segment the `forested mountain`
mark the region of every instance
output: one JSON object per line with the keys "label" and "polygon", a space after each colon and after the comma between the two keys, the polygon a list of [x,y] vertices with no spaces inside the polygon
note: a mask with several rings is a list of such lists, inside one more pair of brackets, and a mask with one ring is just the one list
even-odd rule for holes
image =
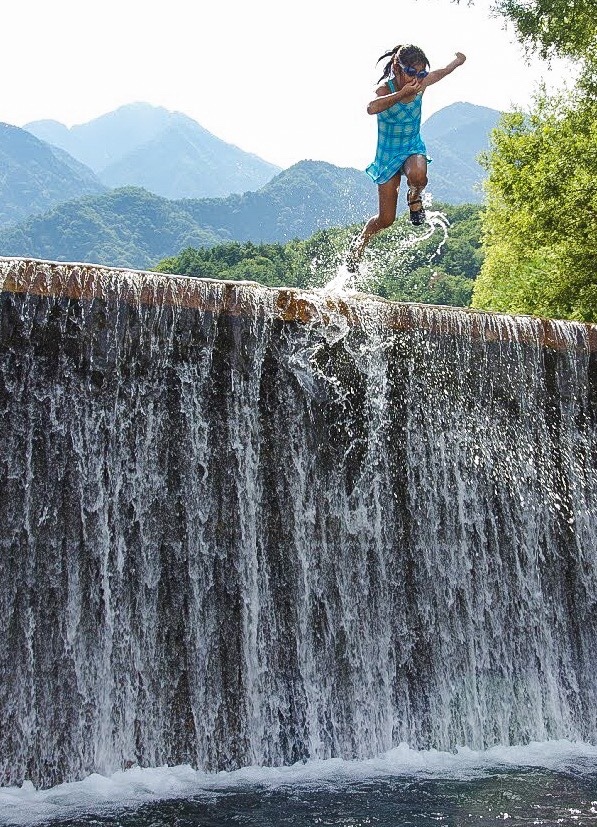
{"label": "forested mountain", "polygon": [[376,192],[366,174],[353,169],[342,169],[323,162],[303,161],[283,172],[259,191],[220,199],[211,199],[170,201],[137,188],[126,188],[60,205],[47,214],[32,218],[20,225],[0,234],[0,254],[37,257],[61,261],[85,261],[115,266],[148,267],[188,246],[208,245],[227,240],[263,242],[281,242],[294,238],[305,238],[321,228],[346,225],[363,220],[376,208]]}
{"label": "forested mountain", "polygon": [[171,199],[223,196],[258,189],[280,171],[279,167],[218,138],[186,115],[143,103],[127,105],[84,124],[68,128],[54,121],[38,121],[27,124],[25,128],[41,139],[54,143],[91,168],[105,185],[110,187],[137,186]]}
{"label": "forested mountain", "polygon": [[0,123],[0,228],[20,221],[28,216],[45,211],[62,202],[88,194],[105,192],[105,187],[90,170],[63,151],[36,138],[27,131],[11,125]]}
{"label": "forested mountain", "polygon": [[136,188],[122,188],[105,194],[64,203],[44,215],[31,218],[22,224],[0,232],[0,256],[25,256],[50,260],[84,262],[115,266],[146,268],[165,256],[188,245],[212,245],[226,238],[200,226],[179,204]]}
{"label": "forested mountain", "polygon": [[422,125],[422,134],[429,154],[433,161],[429,168],[429,190],[437,200],[454,204],[469,203],[483,203],[484,198],[482,183],[488,175],[478,161],[479,153],[489,151],[491,132],[497,125],[501,115],[499,111],[481,106],[459,102],[450,105],[433,114]]}
{"label": "forested mountain", "polygon": [[[32,256],[64,261],[89,261],[107,265],[146,268],[188,246],[212,245],[222,241],[277,243],[307,238],[318,230],[360,223],[377,210],[377,190],[363,171],[339,168],[326,162],[303,161],[282,172],[259,189],[225,197],[169,200],[151,193],[149,177],[156,177],[161,169],[173,184],[177,177],[190,180],[197,167],[207,176],[206,166],[188,158],[188,167],[180,160],[202,127],[189,127],[184,116],[171,139],[181,145],[171,158],[162,156],[165,125],[172,124],[171,112],[142,105],[136,115],[131,106],[84,126],[95,124],[97,142],[85,139],[93,163],[107,162],[108,154],[101,157],[101,146],[113,151],[121,125],[129,123],[130,130],[119,151],[127,149],[129,161],[114,161],[114,154],[109,154],[110,164],[103,169],[116,177],[134,155],[139,162],[138,173],[148,188],[128,187],[81,199],[71,200],[73,174],[83,192],[97,192],[102,186],[92,173],[60,149],[52,148],[17,127],[5,127],[23,135],[26,142],[44,152],[47,179],[55,183],[53,190],[41,174],[42,163],[25,165],[28,175],[35,171],[39,186],[23,187],[29,194],[28,212],[38,203],[34,197],[53,195],[49,203],[40,200],[38,210],[53,209],[0,232],[0,254]],[[425,124],[427,143],[435,159],[430,169],[429,190],[438,201],[440,192],[448,191],[445,202],[480,201],[482,192],[473,190],[473,183],[482,172],[473,155],[485,146],[497,112],[468,104],[455,104],[436,113]],[[85,132],[84,127],[68,130],[55,122],[37,123],[38,131],[71,147]],[[21,202],[10,204],[11,193],[6,191],[3,206],[5,213],[18,217],[27,215]],[[133,151],[141,136],[155,136]],[[403,187],[398,210],[405,210]],[[140,159],[155,158],[148,168]],[[446,184],[446,176],[453,176],[455,184]],[[55,174],[59,160],[61,173],[56,180]]]}
{"label": "forested mountain", "polygon": [[208,226],[218,231],[222,229],[233,239],[241,241],[281,242],[295,238],[305,238],[320,228],[345,225],[363,220],[377,209],[377,191],[365,173],[351,168],[340,168],[326,162],[314,161],[301,161],[281,173],[257,192],[248,192],[241,196],[231,196],[225,199],[208,199],[182,202],[188,211],[201,226]]}

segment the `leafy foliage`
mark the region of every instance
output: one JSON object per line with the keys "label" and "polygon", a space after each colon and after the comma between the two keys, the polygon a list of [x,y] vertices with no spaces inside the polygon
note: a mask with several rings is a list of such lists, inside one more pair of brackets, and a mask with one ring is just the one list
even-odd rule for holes
{"label": "leafy foliage", "polygon": [[557,55],[574,59],[580,72],[574,88],[563,97],[540,94],[529,114],[519,111],[505,116],[493,134],[491,149],[485,160],[490,175],[486,184],[488,203],[484,224],[485,261],[474,291],[473,306],[481,308],[597,322],[597,201],[594,188],[597,168],[597,0],[494,0],[493,9],[514,23],[520,42],[545,58]]}
{"label": "leafy foliage", "polygon": [[[593,62],[597,51],[597,0],[493,0],[492,11],[503,16],[514,24],[519,41],[524,45],[545,59],[555,55]],[[468,0],[469,4],[473,4],[475,0]],[[458,4],[462,0],[452,0]]]}
{"label": "leafy foliage", "polygon": [[495,10],[509,19],[514,23],[520,40],[538,52],[544,58],[552,54],[577,58],[589,56],[597,45],[597,0],[497,0],[494,6]]}
{"label": "leafy foliage", "polygon": [[504,116],[501,126],[494,134],[492,150],[486,160],[489,168],[488,203],[484,226],[486,258],[474,292],[474,307],[597,322],[597,196],[595,190],[597,175],[597,105],[594,98],[580,93],[566,101],[542,97],[528,116],[520,112]]}
{"label": "leafy foliage", "polygon": [[[362,268],[364,275],[356,281],[358,288],[393,300],[464,306],[469,304],[475,278],[482,263],[480,218],[482,210],[477,205],[443,206],[451,225],[447,240],[441,244],[444,235],[440,232],[419,243],[414,243],[419,237],[404,217],[399,218],[392,228],[376,236],[367,252]],[[155,268],[159,271],[197,277],[254,281],[274,287],[321,287],[338,275],[350,240],[359,227],[321,229],[306,240],[295,240],[282,244],[229,243],[207,248],[186,248],[179,255],[162,260]]]}

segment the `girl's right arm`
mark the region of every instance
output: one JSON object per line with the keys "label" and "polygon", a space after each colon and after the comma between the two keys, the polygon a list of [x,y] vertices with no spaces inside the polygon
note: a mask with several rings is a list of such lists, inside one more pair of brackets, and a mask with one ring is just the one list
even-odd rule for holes
{"label": "girl's right arm", "polygon": [[406,83],[396,92],[392,93],[387,83],[381,84],[376,91],[376,97],[367,104],[367,113],[371,115],[377,114],[390,108],[396,103],[408,97],[413,98],[421,88],[420,82],[415,78]]}

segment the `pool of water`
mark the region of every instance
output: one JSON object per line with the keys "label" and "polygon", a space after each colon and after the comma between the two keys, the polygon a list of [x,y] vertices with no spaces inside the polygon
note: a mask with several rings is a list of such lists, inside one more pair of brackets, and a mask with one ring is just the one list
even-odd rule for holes
{"label": "pool of water", "polygon": [[458,753],[418,752],[402,746],[380,758],[362,762],[331,760],[283,768],[248,768],[236,772],[208,775],[186,767],[129,770],[109,776],[94,775],[80,782],[60,785],[49,790],[34,790],[31,784],[0,790],[0,824],[39,825],[110,825],[126,827],[222,827],[241,824],[250,827],[305,827],[313,825],[392,827],[443,827],[474,824],[541,825],[597,825],[597,748],[589,745],[554,742],[518,748],[498,748],[481,753],[461,749]]}

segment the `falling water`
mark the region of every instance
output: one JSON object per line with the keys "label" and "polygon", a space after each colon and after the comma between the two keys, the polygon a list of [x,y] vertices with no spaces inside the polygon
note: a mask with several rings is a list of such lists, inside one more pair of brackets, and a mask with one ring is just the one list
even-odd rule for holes
{"label": "falling water", "polygon": [[589,326],[305,292],[98,268],[4,259],[0,361],[2,432],[0,523],[0,782],[46,785],[131,766],[191,765],[209,771],[253,765],[281,765],[312,758],[375,756],[405,741],[414,749],[483,748],[556,738],[597,741],[596,329]]}

